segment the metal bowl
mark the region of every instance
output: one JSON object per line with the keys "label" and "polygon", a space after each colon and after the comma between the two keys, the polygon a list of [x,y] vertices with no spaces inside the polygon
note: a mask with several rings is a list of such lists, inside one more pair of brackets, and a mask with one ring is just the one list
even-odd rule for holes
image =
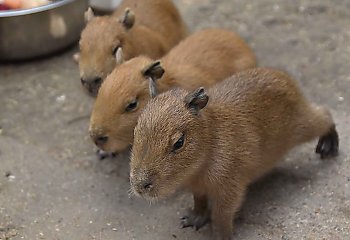
{"label": "metal bowl", "polygon": [[47,55],[67,47],[77,41],[84,26],[84,13],[88,7],[88,0],[60,0],[47,5],[29,9],[21,10],[0,11],[0,61],[11,60],[22,60]]}

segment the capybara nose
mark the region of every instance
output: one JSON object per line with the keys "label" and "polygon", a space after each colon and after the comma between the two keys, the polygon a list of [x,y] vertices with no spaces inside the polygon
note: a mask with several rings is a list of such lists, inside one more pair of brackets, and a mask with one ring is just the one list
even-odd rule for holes
{"label": "capybara nose", "polygon": [[81,78],[81,80],[80,78],[82,84],[85,85],[92,84],[97,86],[101,85],[102,81],[102,78],[101,77],[97,77],[95,78],[90,80],[90,79]]}
{"label": "capybara nose", "polygon": [[83,87],[87,89],[88,93],[92,96],[97,96],[98,91],[103,81],[101,77],[97,77],[95,78],[90,80],[90,79],[81,78],[81,83],[83,86]]}
{"label": "capybara nose", "polygon": [[102,150],[103,148],[103,146],[107,143],[108,139],[108,136],[100,136],[98,135],[96,136],[93,135],[91,136],[93,140],[97,147],[101,148]]}

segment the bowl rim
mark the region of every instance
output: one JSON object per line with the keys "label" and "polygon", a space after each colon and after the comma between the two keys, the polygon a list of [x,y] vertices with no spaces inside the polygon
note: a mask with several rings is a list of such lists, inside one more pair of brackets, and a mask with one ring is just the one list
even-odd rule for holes
{"label": "bowl rim", "polygon": [[16,10],[8,10],[0,11],[0,18],[8,17],[19,16],[27,15],[35,13],[43,12],[57,8],[76,1],[78,0],[59,0],[45,5],[33,8]]}

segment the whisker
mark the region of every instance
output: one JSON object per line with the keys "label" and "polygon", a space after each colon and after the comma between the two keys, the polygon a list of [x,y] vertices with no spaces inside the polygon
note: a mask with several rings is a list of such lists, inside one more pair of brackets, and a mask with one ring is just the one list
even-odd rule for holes
{"label": "whisker", "polygon": [[136,196],[135,192],[131,189],[133,188],[129,188],[127,192],[128,193],[128,197],[131,198],[132,198]]}

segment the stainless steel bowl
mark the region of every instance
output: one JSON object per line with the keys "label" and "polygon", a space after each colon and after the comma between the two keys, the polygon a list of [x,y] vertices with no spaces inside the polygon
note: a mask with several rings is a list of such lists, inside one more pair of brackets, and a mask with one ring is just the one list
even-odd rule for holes
{"label": "stainless steel bowl", "polygon": [[84,13],[88,7],[88,0],[60,0],[44,6],[29,9],[21,10],[0,11],[0,61],[13,60],[20,60],[32,58],[50,54],[54,52],[62,49],[70,45],[79,39],[81,31],[85,25],[84,20]]}

